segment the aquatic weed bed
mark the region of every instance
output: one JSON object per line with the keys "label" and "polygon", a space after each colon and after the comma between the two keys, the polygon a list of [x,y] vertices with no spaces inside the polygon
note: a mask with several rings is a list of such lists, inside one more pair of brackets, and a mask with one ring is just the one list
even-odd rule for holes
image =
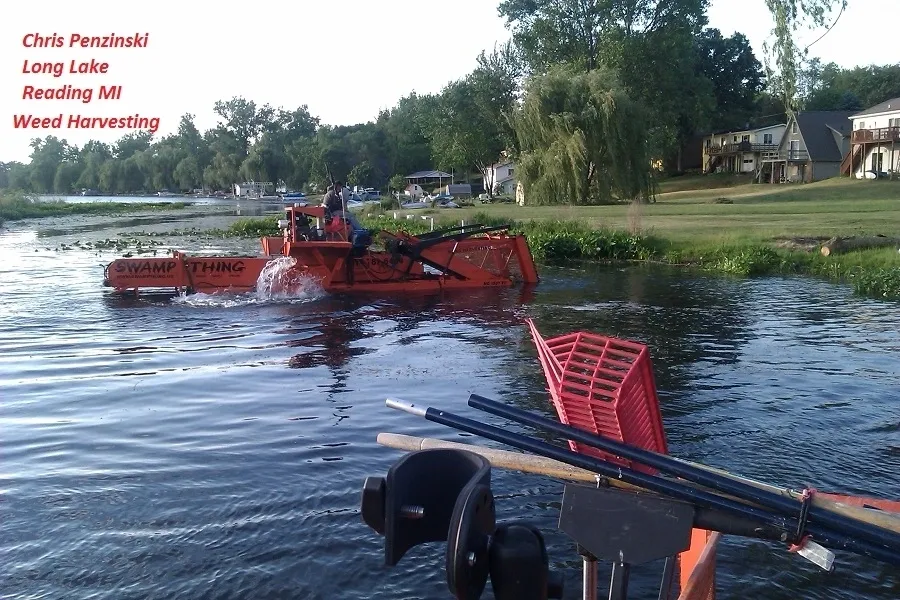
{"label": "aquatic weed bed", "polygon": [[69,203],[61,200],[39,199],[18,193],[6,191],[0,191],[0,226],[6,221],[14,221],[35,218],[74,215],[114,215],[132,213],[142,211],[168,210],[185,208],[189,204],[182,202],[97,202]]}

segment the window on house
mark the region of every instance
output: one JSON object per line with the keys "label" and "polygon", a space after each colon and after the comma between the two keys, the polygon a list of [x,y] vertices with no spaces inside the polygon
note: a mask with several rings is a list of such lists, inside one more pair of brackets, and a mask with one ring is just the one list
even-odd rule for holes
{"label": "window on house", "polygon": [[764,134],[763,138],[764,144],[773,144],[773,134],[769,133],[768,134]]}
{"label": "window on house", "polygon": [[743,135],[742,138],[742,142],[749,142],[750,140],[750,135]]}
{"label": "window on house", "polygon": [[737,142],[738,141],[738,137],[736,136],[737,135],[733,136],[733,142]]}
{"label": "window on house", "polygon": [[794,134],[798,133],[797,132],[797,124],[795,120],[793,123],[792,121],[791,132]]}
{"label": "window on house", "polygon": [[858,127],[858,129],[865,129],[865,123],[864,121],[860,121]]}
{"label": "window on house", "polygon": [[888,126],[891,127],[900,127],[900,118],[895,118],[893,119],[889,119],[889,123]]}
{"label": "window on house", "polygon": [[790,154],[789,158],[795,159],[799,159],[800,148],[798,140],[790,140]]}

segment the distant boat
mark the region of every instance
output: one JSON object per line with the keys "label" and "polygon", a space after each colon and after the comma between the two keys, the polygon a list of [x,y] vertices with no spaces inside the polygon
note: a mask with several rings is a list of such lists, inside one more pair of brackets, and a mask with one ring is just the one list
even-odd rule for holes
{"label": "distant boat", "polygon": [[413,202],[408,202],[401,204],[401,208],[410,210],[411,209],[424,209],[430,207],[430,203],[426,202],[418,201],[411,201]]}
{"label": "distant boat", "polygon": [[288,192],[281,194],[281,199],[287,200],[302,199],[306,197],[306,194],[302,192]]}

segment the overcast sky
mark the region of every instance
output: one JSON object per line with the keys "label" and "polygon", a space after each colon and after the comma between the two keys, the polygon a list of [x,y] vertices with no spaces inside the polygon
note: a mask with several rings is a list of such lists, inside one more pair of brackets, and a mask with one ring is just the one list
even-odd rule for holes
{"label": "overcast sky", "polygon": [[[106,129],[14,130],[13,114],[52,116],[76,114],[96,117],[137,115],[160,118],[159,136],[174,132],[182,113],[194,113],[201,131],[216,125],[213,103],[238,95],[262,104],[292,108],[304,104],[326,124],[353,124],[374,119],[380,109],[389,108],[410,91],[431,93],[473,69],[477,53],[509,38],[504,22],[497,14],[498,0],[424,0],[234,1],[160,0],[132,5],[108,0],[31,0],[0,18],[2,92],[0,98],[0,161],[28,160],[30,139],[52,134],[81,146],[90,139],[112,142],[128,131]],[[900,21],[900,2],[893,0],[852,0],[832,31],[810,49],[811,53],[845,67],[900,62],[900,46],[867,31]],[[764,0],[712,0],[708,21],[727,35],[740,30],[749,38],[759,59],[772,26]],[[147,49],[27,49],[21,41],[27,33],[68,36],[75,32],[87,35],[129,34],[150,33]],[[22,100],[23,86],[58,87],[68,84],[78,87],[123,85],[120,101]],[[94,60],[110,63],[107,75],[24,75],[24,62],[77,62]],[[806,45],[822,34],[822,30],[803,33],[799,44]]]}

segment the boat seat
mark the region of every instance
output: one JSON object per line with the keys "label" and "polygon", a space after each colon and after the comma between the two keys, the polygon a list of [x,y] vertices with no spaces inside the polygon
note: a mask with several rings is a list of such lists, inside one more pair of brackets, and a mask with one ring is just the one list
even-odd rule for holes
{"label": "boat seat", "polygon": [[[372,232],[367,229],[353,229],[352,225],[340,217],[335,217],[325,224],[324,230],[329,241],[350,241],[355,249],[364,249],[369,247],[372,243],[373,239]],[[349,232],[349,240],[347,235]]]}

